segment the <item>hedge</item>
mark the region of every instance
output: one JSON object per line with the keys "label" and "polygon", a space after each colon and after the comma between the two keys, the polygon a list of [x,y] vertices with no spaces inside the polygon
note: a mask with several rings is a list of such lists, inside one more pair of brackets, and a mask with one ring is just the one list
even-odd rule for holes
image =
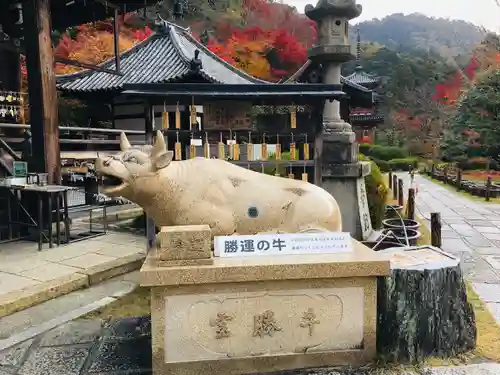
{"label": "hedge", "polygon": [[401,159],[406,158],[409,156],[407,151],[403,148],[397,147],[376,145],[366,144],[359,144],[359,152],[373,159],[389,161],[393,159]]}
{"label": "hedge", "polygon": [[396,171],[397,170],[408,171],[410,168],[410,164],[414,168],[418,168],[418,158],[413,157],[409,157],[389,160],[389,161],[382,160],[371,157],[369,159],[376,163],[382,172]]}
{"label": "hedge", "polygon": [[381,171],[376,163],[371,160],[361,153],[359,156],[359,160],[366,161],[371,161],[371,173],[365,177],[365,181],[367,197],[370,213],[370,217],[373,229],[377,229],[381,228],[383,219],[384,219],[386,203],[388,191],[383,178]]}

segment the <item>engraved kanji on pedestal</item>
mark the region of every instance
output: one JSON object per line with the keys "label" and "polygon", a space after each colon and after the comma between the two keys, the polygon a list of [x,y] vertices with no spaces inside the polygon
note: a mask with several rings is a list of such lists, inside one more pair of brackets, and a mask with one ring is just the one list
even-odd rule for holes
{"label": "engraved kanji on pedestal", "polygon": [[306,312],[304,312],[301,320],[300,327],[304,328],[308,328],[309,332],[309,336],[312,336],[313,332],[314,325],[319,324],[320,324],[320,321],[316,318],[316,314],[314,312],[313,308],[309,308]]}
{"label": "engraved kanji on pedestal", "polygon": [[272,336],[275,332],[282,331],[282,328],[278,326],[275,318],[273,310],[267,310],[261,314],[254,315],[254,324],[253,337],[257,337]]}
{"label": "engraved kanji on pedestal", "polygon": [[215,338],[218,339],[226,338],[231,336],[231,333],[228,326],[228,322],[232,321],[234,318],[230,315],[224,312],[219,312],[221,313],[218,313],[216,318],[210,321],[210,325],[211,327],[215,327]]}

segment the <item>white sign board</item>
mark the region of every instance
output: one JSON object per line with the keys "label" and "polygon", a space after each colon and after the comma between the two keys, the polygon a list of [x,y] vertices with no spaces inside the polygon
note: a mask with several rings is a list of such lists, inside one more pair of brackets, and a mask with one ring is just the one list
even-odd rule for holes
{"label": "white sign board", "polygon": [[323,232],[321,233],[270,234],[233,236],[215,236],[214,247],[214,255],[217,257],[234,257],[251,256],[274,255],[293,255],[316,254],[331,254],[353,252],[352,240],[349,232]]}

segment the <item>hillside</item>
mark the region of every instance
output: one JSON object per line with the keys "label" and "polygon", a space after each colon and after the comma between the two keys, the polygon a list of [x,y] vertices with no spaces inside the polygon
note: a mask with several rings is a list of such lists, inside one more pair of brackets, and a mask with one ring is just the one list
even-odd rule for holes
{"label": "hillside", "polygon": [[460,20],[451,20],[440,18],[433,18],[420,14],[403,15],[399,13],[390,15],[381,19],[375,19],[359,23],[354,27],[359,27],[363,41],[368,42],[375,42],[402,52],[407,52],[416,47],[429,51],[436,52],[446,57],[468,54],[484,38],[485,30],[471,23]]}

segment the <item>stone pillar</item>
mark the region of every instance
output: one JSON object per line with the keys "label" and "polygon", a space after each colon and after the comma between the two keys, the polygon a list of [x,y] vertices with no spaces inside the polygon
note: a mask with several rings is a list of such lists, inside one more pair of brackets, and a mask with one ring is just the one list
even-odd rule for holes
{"label": "stone pillar", "polygon": [[[353,237],[359,240],[366,240],[372,233],[364,177],[370,173],[370,162],[359,162],[358,157],[359,148],[351,125],[342,119],[340,113],[340,103],[335,100],[330,100],[325,103],[323,115],[323,129],[320,136],[322,147],[319,166],[321,164],[321,186],[336,198],[340,206],[343,222],[343,230],[350,232]],[[320,0],[316,6],[307,5],[305,9],[306,16],[318,23],[318,43],[309,50],[308,56],[314,63],[323,65],[323,84],[340,84],[342,63],[353,59],[355,55],[348,36],[349,20],[358,17],[361,13],[362,9],[361,5],[356,4],[356,0]]]}

